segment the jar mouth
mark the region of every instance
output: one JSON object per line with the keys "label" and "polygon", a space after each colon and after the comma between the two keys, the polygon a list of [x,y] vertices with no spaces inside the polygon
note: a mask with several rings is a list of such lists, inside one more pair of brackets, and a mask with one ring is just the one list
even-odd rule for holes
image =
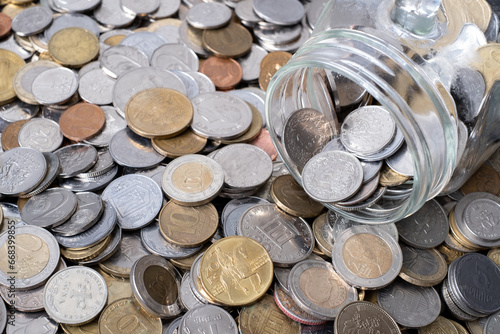
{"label": "jar mouth", "polygon": [[415,212],[428,200],[438,195],[446,185],[454,169],[456,156],[456,114],[454,102],[448,92],[431,70],[426,72],[426,62],[421,57],[390,37],[382,39],[371,34],[370,28],[357,27],[358,30],[348,29],[333,29],[317,33],[301,47],[287,65],[281,68],[271,81],[266,98],[266,115],[271,137],[281,158],[295,179],[302,185],[301,168],[291,161],[283,144],[281,131],[287,118],[293,111],[307,107],[325,112],[328,105],[306,77],[313,72],[328,71],[343,76],[368,92],[376,101],[390,112],[396,124],[403,134],[413,160],[414,166],[413,188],[407,198],[396,200],[392,202],[385,200],[370,208],[351,212],[339,209],[330,203],[322,203],[327,207],[352,220],[371,224],[395,222]]}

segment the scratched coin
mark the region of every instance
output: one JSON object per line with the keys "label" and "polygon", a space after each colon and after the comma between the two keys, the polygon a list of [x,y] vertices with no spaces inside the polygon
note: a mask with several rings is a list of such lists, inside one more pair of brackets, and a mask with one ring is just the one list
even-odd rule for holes
{"label": "scratched coin", "polygon": [[71,191],[61,188],[52,188],[30,198],[21,211],[21,216],[24,221],[29,224],[41,227],[54,227],[60,225],[70,218],[77,209],[77,198]]}

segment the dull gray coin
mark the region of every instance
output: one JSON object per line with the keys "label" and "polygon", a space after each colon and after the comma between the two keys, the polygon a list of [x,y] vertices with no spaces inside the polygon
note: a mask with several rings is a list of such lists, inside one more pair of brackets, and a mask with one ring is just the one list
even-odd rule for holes
{"label": "dull gray coin", "polygon": [[28,334],[56,334],[59,326],[57,322],[51,319],[45,311],[39,312],[33,312],[27,313],[17,311],[12,315],[14,320],[11,322],[9,322],[6,328],[6,334],[15,334],[19,333]]}
{"label": "dull gray coin", "polygon": [[37,34],[41,32],[47,28],[52,22],[52,11],[44,6],[34,6],[23,10],[16,15],[12,21],[12,29],[17,35],[22,36],[29,36]]}
{"label": "dull gray coin", "polygon": [[97,150],[93,146],[86,144],[75,144],[71,145],[65,146],[54,152],[58,157],[60,161],[61,165],[61,170],[60,177],[67,178],[75,176],[90,169],[96,162],[98,157]]}
{"label": "dull gray coin", "polygon": [[279,25],[292,25],[300,22],[305,14],[304,6],[297,0],[276,0],[271,2],[264,0],[254,0],[253,8],[256,14],[268,22],[273,23]]}
{"label": "dull gray coin", "polygon": [[126,128],[115,133],[110,141],[109,147],[109,151],[116,163],[122,166],[136,168],[149,168],[158,165],[165,157],[156,152],[153,147],[150,139],[139,136],[128,128]]}

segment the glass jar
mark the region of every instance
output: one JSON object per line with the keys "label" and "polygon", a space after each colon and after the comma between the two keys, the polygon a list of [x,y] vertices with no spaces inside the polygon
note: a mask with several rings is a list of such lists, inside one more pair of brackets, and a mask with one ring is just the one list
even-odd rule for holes
{"label": "glass jar", "polygon": [[[321,112],[330,123],[334,137],[339,135],[339,125],[347,113],[368,103],[380,104],[388,110],[404,137],[413,161],[414,173],[413,180],[405,184],[411,191],[397,199],[384,197],[374,206],[354,211],[343,210],[331,203],[322,203],[327,207],[352,220],[372,224],[394,222],[414,213],[427,201],[440,194],[453,192],[459,188],[468,178],[498,147],[500,132],[494,129],[500,117],[494,102],[500,95],[492,94],[498,87],[477,79],[477,84],[485,87],[483,92],[467,82],[473,79],[469,72],[484,74],[486,60],[477,58],[476,49],[487,44],[487,37],[497,39],[498,22],[486,1],[475,1],[472,13],[467,7],[471,1],[438,0],[332,0],[327,3],[310,39],[301,47],[287,64],[278,71],[271,81],[267,91],[266,110],[271,137],[281,158],[295,179],[302,185],[301,167],[290,158],[283,136],[284,125],[294,111],[304,108],[312,108]],[[458,118],[461,112],[471,117],[466,125]],[[458,97],[461,104],[455,103]]]}

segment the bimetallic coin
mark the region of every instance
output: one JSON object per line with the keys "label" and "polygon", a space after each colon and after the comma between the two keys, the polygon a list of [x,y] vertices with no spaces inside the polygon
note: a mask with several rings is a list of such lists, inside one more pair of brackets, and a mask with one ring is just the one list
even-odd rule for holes
{"label": "bimetallic coin", "polygon": [[295,303],[291,296],[282,288],[275,282],[274,289],[274,299],[277,305],[284,314],[291,319],[299,323],[307,325],[320,325],[326,323],[326,321],[315,317],[305,311]]}
{"label": "bimetallic coin", "polygon": [[28,193],[35,189],[42,181],[46,174],[47,170],[47,164],[43,154],[34,149],[17,147],[4,152],[0,157],[0,168],[4,171],[0,177],[0,193],[7,195],[20,195]]}
{"label": "bimetallic coin", "polygon": [[192,154],[180,157],[169,163],[166,168],[162,178],[162,188],[166,195],[173,201],[181,205],[202,205],[208,203],[218,195],[221,190],[224,183],[224,172],[221,166],[213,160],[205,156]]}
{"label": "bimetallic coin", "polygon": [[[14,230],[15,232],[14,244],[8,240],[13,240],[13,236],[12,232],[5,232],[0,235],[0,283],[6,286],[14,286],[16,290],[27,290],[35,288],[43,284],[55,270],[59,262],[60,253],[58,244],[53,235],[46,230],[37,226],[23,225],[16,225]],[[15,253],[14,258],[12,254],[13,249]],[[14,277],[13,281],[9,280]],[[13,263],[12,259],[16,260]]]}
{"label": "bimetallic coin", "polygon": [[161,318],[170,318],[179,315],[182,311],[179,302],[179,296],[178,292],[181,284],[181,277],[177,270],[169,261],[162,257],[157,255],[149,255],[143,257],[136,261],[132,267],[130,275],[130,281],[135,298],[148,313]]}
{"label": "bimetallic coin", "polygon": [[92,168],[96,162],[98,157],[97,150],[93,146],[85,144],[74,144],[72,145],[65,146],[59,149],[54,152],[58,157],[60,161],[61,166],[61,170],[60,177],[65,178],[73,177]]}
{"label": "bimetallic coin", "polygon": [[68,221],[62,224],[52,228],[52,231],[63,236],[70,236],[78,234],[92,227],[99,219],[103,211],[104,205],[99,195],[89,192],[81,192],[76,194],[77,202],[77,209]]}
{"label": "bimetallic coin", "polygon": [[311,227],[301,218],[295,217],[287,214],[278,209],[276,205],[272,204],[259,204],[247,210],[242,216],[238,227],[240,235],[252,238],[263,245],[270,255],[274,264],[281,267],[291,267],[296,263],[306,259],[311,253],[314,246],[314,239]]}
{"label": "bimetallic coin", "polygon": [[102,199],[108,202],[116,211],[120,227],[125,230],[136,230],[150,223],[157,215],[161,210],[163,199],[162,192],[158,184],[148,177],[140,175],[131,174],[122,176],[109,184],[102,193]]}
{"label": "bimetallic coin", "polygon": [[445,259],[436,249],[424,250],[403,245],[401,245],[403,256],[403,264],[399,276],[406,281],[415,285],[422,286],[433,286],[439,284],[444,279],[447,274],[447,265]]}
{"label": "bimetallic coin", "polygon": [[[212,332],[230,334],[238,334],[238,327],[232,316],[226,311],[218,306],[210,305],[204,305],[191,310],[186,313],[183,318],[179,328],[179,333],[186,334],[195,332],[196,330],[202,333],[212,331]],[[203,322],[199,320],[203,318]]]}
{"label": "bimetallic coin", "polygon": [[32,312],[28,313],[20,312],[16,310],[12,315],[12,320],[7,323],[7,327],[5,329],[5,334],[15,334],[19,333],[28,334],[56,334],[58,327],[58,323],[50,318],[45,311],[41,312]]}
{"label": "bimetallic coin", "polygon": [[18,141],[21,147],[29,147],[37,150],[40,152],[52,152],[59,148],[63,140],[63,136],[57,123],[51,120],[43,118],[34,118],[22,126],[18,135]]}
{"label": "bimetallic coin", "polygon": [[334,324],[335,333],[343,334],[347,333],[346,329],[361,331],[365,329],[365,324],[369,324],[370,329],[386,334],[402,334],[397,324],[391,316],[385,311],[374,303],[363,301],[356,301],[342,308],[337,317]]}
{"label": "bimetallic coin", "polygon": [[60,225],[69,219],[77,209],[77,198],[71,191],[61,188],[52,188],[30,198],[21,211],[22,220],[31,225],[42,227],[54,227]]}
{"label": "bimetallic coin", "polygon": [[[28,63],[20,69],[16,74],[13,80],[13,87],[15,91],[18,98],[23,101],[31,105],[37,104],[37,103],[32,93],[32,83],[35,78],[41,73],[51,68],[60,67],[60,65],[52,61],[44,60],[39,60],[37,61]],[[4,111],[0,115],[3,119],[10,114],[6,112],[4,117]],[[34,109],[38,111],[38,108]]]}
{"label": "bimetallic coin", "polygon": [[156,224],[151,224],[141,229],[141,240],[144,247],[148,249],[152,253],[164,257],[168,259],[182,259],[187,258],[195,254],[201,250],[201,247],[181,247],[170,242],[165,239],[162,235],[160,231],[159,223],[154,223]]}
{"label": "bimetallic coin", "polygon": [[13,80],[18,70],[24,66],[25,64],[24,60],[14,52],[5,49],[1,49],[0,55],[0,59],[3,63],[8,64],[6,71],[4,75],[4,86],[0,88],[0,103],[2,104],[10,102],[16,97],[16,94],[12,84],[14,84]]}
{"label": "bimetallic coin", "polygon": [[344,231],[335,242],[333,246],[332,261],[334,267],[339,275],[350,284],[356,287],[366,289],[377,289],[388,285],[396,278],[400,271],[402,266],[402,254],[401,249],[397,243],[386,231],[368,226],[354,226]]}

